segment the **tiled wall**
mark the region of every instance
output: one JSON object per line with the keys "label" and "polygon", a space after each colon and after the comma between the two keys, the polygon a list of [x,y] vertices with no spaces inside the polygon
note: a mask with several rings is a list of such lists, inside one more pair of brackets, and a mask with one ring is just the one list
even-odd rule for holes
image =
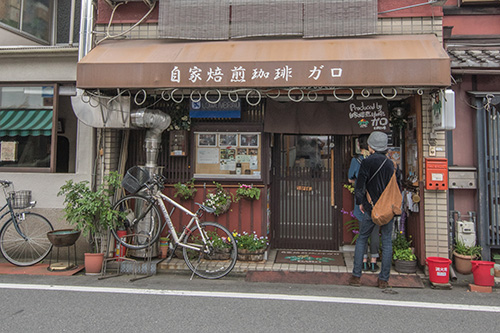
{"label": "tiled wall", "polygon": [[[448,257],[448,191],[425,190],[424,194],[425,214],[425,236],[426,256]],[[431,115],[432,109],[430,96],[426,96],[422,102],[423,126],[423,158],[429,157],[430,137],[432,125],[431,120]],[[435,132],[435,139],[434,143],[436,148],[436,156],[431,157],[446,158],[446,152],[445,131]],[[425,168],[425,161],[422,167]]]}

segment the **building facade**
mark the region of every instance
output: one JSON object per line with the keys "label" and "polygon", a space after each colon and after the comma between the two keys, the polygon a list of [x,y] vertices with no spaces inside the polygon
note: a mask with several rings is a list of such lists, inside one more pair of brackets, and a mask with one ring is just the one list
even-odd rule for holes
{"label": "building facade", "polygon": [[[500,246],[498,211],[498,171],[496,165],[498,158],[498,127],[496,116],[498,111],[500,80],[500,7],[496,1],[455,1],[447,1],[444,11],[443,25],[445,33],[444,42],[451,59],[452,88],[456,95],[456,129],[448,133],[450,175],[455,174],[466,181],[450,190],[450,220],[461,220],[474,223],[475,237],[483,249],[483,260],[491,260],[493,254],[498,254]],[[450,225],[451,233],[455,234],[454,225]]]}
{"label": "building facade", "polygon": [[[226,214],[209,217],[236,231],[246,231],[269,236],[273,247],[287,248],[340,249],[351,242],[343,224],[352,198],[345,189],[349,163],[356,150],[356,137],[380,129],[391,134],[391,155],[400,165],[404,173],[406,212],[398,222],[398,228],[411,235],[422,265],[426,256],[448,256],[448,191],[425,187],[425,160],[447,158],[446,131],[435,131],[431,113],[441,91],[451,85],[449,59],[442,46],[442,7],[416,1],[182,1],[143,1],[98,1],[95,11],[83,19],[94,23],[90,50],[78,63],[77,86],[82,97],[73,104],[78,118],[101,133],[105,171],[117,169],[121,172],[134,165],[146,165],[161,171],[167,178],[167,193],[173,194],[173,184],[194,178],[198,191],[195,201],[202,201],[215,180],[233,193],[242,184],[259,187],[263,194],[260,201],[234,203]],[[133,121],[136,110],[159,110],[172,118],[172,125],[161,134],[161,150],[155,151],[158,144],[147,139],[153,125],[142,127]]]}

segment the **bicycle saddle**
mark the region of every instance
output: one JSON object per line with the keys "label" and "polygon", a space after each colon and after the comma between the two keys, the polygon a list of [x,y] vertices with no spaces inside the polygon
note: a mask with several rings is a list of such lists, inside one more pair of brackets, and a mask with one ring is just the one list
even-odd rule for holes
{"label": "bicycle saddle", "polygon": [[209,213],[213,213],[215,212],[215,208],[208,207],[202,204],[198,203],[196,203],[201,209]]}

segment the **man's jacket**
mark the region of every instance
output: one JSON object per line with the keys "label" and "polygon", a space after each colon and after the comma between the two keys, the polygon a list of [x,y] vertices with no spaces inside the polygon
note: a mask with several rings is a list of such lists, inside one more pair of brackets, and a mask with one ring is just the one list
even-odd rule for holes
{"label": "man's jacket", "polygon": [[[366,190],[369,193],[374,205],[378,200],[381,195],[388,184],[395,168],[394,163],[389,159],[386,156],[383,152],[375,152],[367,158],[362,161],[356,182],[355,193],[355,201],[357,205],[362,204],[365,213],[371,214],[372,207],[366,196]],[[386,158],[387,160],[379,171],[377,171]],[[399,175],[397,174],[397,178],[399,184]]]}

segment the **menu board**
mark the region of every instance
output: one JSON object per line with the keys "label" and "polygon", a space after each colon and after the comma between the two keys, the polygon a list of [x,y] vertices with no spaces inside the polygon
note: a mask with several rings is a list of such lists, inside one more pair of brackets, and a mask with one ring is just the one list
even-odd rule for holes
{"label": "menu board", "polygon": [[261,133],[257,132],[235,132],[231,133],[227,132],[195,132],[196,149],[195,160],[195,177],[201,178],[220,175],[225,176],[257,179],[261,177]]}

